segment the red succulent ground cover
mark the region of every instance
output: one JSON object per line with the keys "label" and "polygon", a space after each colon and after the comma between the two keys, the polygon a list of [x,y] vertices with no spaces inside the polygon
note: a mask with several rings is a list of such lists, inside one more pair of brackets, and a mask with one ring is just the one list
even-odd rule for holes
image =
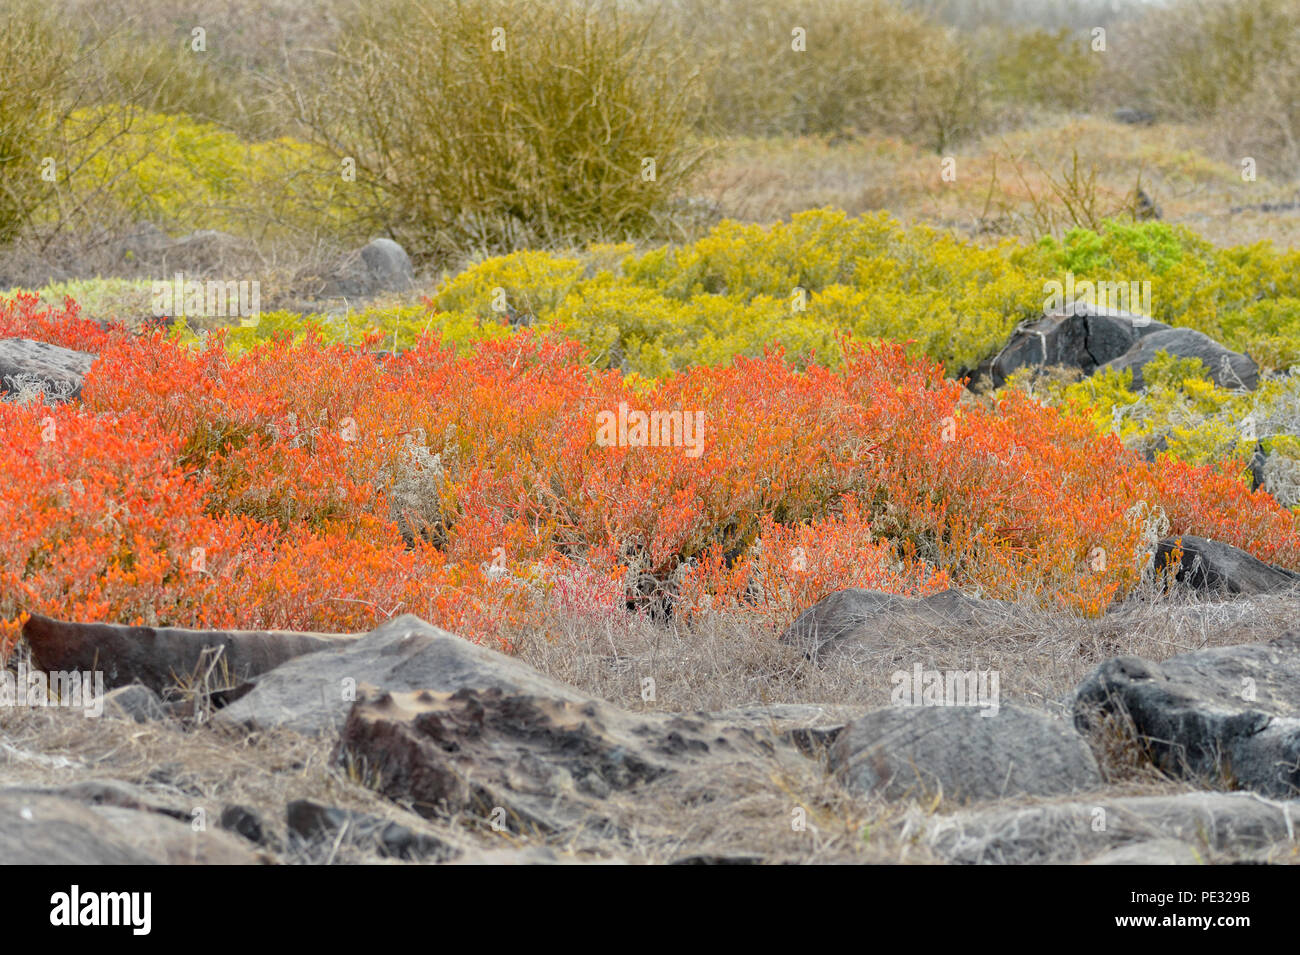
{"label": "red succulent ground cover", "polygon": [[[98,353],[78,404],[0,404],[0,653],[14,641],[26,614],[159,625],[359,631],[395,613],[412,612],[467,637],[509,647],[510,635],[552,609],[624,614],[632,575],[675,580],[679,616],[715,611],[754,613],[776,629],[826,593],[852,585],[918,594],[954,585],[1098,613],[1137,584],[1147,552],[1142,516],[1163,508],[1174,532],[1224,539],[1268,561],[1300,570],[1300,540],[1293,515],[1234,474],[1170,461],[1148,464],[1081,419],[1014,393],[993,404],[961,402],[962,389],[931,362],[908,357],[902,345],[846,343],[843,368],[795,370],[778,351],[723,367],[697,367],[646,387],[634,387],[617,372],[592,370],[576,342],[525,334],[460,355],[430,339],[397,356],[378,357],[367,348],[280,341],[233,356],[218,335],[198,346],[83,321],[71,301],[58,310],[23,297],[0,302],[0,337],[26,337]],[[704,452],[696,458],[679,447],[604,446],[597,441],[597,416],[624,403],[636,410],[703,412]]]}

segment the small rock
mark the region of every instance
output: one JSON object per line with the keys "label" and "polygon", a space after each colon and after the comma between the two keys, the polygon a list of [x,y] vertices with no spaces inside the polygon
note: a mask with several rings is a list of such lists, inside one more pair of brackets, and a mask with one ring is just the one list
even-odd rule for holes
{"label": "small rock", "polygon": [[388,238],[376,238],[362,248],[343,257],[328,275],[303,283],[310,287],[311,297],[327,298],[365,298],[388,292],[406,291],[414,287],[414,272],[409,256],[399,244]]}
{"label": "small rock", "polygon": [[1156,571],[1165,569],[1173,559],[1175,549],[1181,548],[1181,557],[1175,573],[1175,580],[1201,592],[1217,596],[1234,595],[1257,595],[1287,593],[1300,587],[1300,574],[1259,560],[1245,551],[1227,544],[1192,535],[1163,538],[1157,545],[1154,564]]}
{"label": "small rock", "polygon": [[133,720],[138,723],[159,722],[169,720],[169,714],[158,695],[152,690],[140,684],[133,684],[113,690],[104,696],[104,714],[113,718]]}
{"label": "small rock", "polygon": [[260,846],[272,847],[274,843],[265,826],[260,815],[253,809],[237,804],[232,804],[225,807],[220,818],[221,829],[235,833]]}
{"label": "small rock", "polygon": [[341,831],[349,844],[376,850],[383,857],[414,861],[445,862],[460,855],[463,849],[444,840],[369,814],[329,807],[311,800],[301,799],[290,803],[287,808],[287,820],[290,833],[307,843],[324,841],[333,844]]}
{"label": "small rock", "polygon": [[1011,606],[1000,601],[978,600],[951,589],[923,598],[914,598],[864,589],[848,589],[831,594],[803,612],[779,638],[780,642],[792,645],[813,657],[835,650],[855,648],[877,648],[897,645],[910,628],[937,628],[948,629],[974,626],[1006,617]]}

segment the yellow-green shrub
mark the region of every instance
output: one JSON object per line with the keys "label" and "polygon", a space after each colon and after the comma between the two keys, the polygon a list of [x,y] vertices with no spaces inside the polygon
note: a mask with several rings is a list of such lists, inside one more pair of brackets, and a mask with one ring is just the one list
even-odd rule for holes
{"label": "yellow-green shrub", "polygon": [[11,239],[29,222],[37,206],[51,198],[52,188],[42,177],[42,163],[48,158],[59,133],[59,127],[70,108],[73,67],[76,62],[77,42],[74,32],[61,23],[57,13],[40,0],[13,0],[0,9],[0,244]]}
{"label": "yellow-green shrub", "polygon": [[1199,329],[1238,350],[1247,349],[1267,369],[1291,364],[1300,338],[1300,256],[1261,245],[1220,251],[1189,232],[1167,226],[1108,224],[1101,234],[1081,230],[1028,247],[1011,242],[985,247],[924,226],[904,227],[884,213],[851,218],[841,212],[818,209],[768,227],[723,222],[697,242],[631,254],[629,246],[605,246],[564,254],[529,251],[485,260],[446,280],[431,298],[431,307],[375,308],[330,323],[336,335],[358,337],[369,326],[400,348],[426,329],[457,343],[507,335],[519,325],[562,330],[587,345],[592,362],[652,378],[698,364],[728,364],[735,355],[756,356],[777,343],[799,364],[812,352],[834,365],[840,336],[913,342],[912,351],[943,362],[953,375],[971,369],[1000,349],[1017,323],[1042,313],[1046,283],[1073,269],[1079,279],[1152,281],[1154,318]]}
{"label": "yellow-green shrub", "polygon": [[359,182],[373,192],[380,215],[417,257],[453,254],[467,250],[507,251],[527,246],[648,235],[676,191],[693,175],[700,157],[693,135],[696,67],[679,44],[660,42],[652,10],[611,0],[378,0],[361,6],[345,21],[327,83],[306,102],[303,119],[338,155],[355,159]]}
{"label": "yellow-green shrub", "polygon": [[346,234],[350,227],[343,199],[344,182],[338,166],[323,150],[288,138],[250,143],[219,127],[192,119],[110,106],[76,111],[63,123],[73,147],[58,163],[70,203],[42,207],[37,217],[47,221],[71,207],[85,207],[98,218],[115,213],[154,223],[172,233],[211,228],[250,238]]}

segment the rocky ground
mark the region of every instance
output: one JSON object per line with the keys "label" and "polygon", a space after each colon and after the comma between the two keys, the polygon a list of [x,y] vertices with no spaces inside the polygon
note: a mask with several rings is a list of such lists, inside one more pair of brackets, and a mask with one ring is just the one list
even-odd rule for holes
{"label": "rocky ground", "polygon": [[1091,622],[948,592],[921,601],[859,590],[836,593],[807,611],[776,641],[721,625],[693,634],[647,621],[626,621],[618,634],[587,622],[504,655],[404,615],[364,635],[211,632],[73,624],[33,617],[10,680],[33,671],[102,671],[109,694],[99,719],[71,706],[0,706],[0,857],[16,863],[641,863],[728,864],[820,862],[1173,864],[1300,861],[1300,636],[1291,630],[1296,603],[1292,591],[1259,586],[1261,569],[1229,550],[1204,547],[1189,590],[1134,599]]}

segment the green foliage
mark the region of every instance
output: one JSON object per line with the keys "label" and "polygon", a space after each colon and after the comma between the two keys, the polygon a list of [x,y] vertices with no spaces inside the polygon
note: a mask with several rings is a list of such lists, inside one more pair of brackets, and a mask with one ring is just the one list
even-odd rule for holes
{"label": "green foliage", "polygon": [[1047,235],[1040,242],[1040,247],[1054,258],[1059,269],[1087,275],[1103,270],[1126,273],[1136,269],[1162,276],[1180,262],[1186,253],[1209,254],[1213,247],[1185,228],[1158,222],[1129,223],[1107,219],[1101,232],[1080,228],[1071,229],[1060,242]]}
{"label": "green foliage", "polygon": [[[385,342],[404,343],[425,330],[457,344],[510,334],[515,327],[561,330],[585,344],[594,363],[652,379],[695,365],[727,365],[738,355],[757,357],[777,343],[800,365],[813,353],[832,365],[838,361],[840,336],[911,341],[913,350],[947,362],[952,369],[969,368],[1000,346],[1012,328],[1041,305],[1041,280],[1018,264],[1025,251],[1010,243],[986,249],[924,227],[905,228],[884,214],[849,219],[843,212],[807,211],[768,228],[724,222],[696,243],[630,255],[630,246],[598,246],[581,255],[522,252],[486,260],[444,281],[427,308],[374,309],[342,319],[321,319],[328,340],[345,340],[373,328]],[[234,340],[261,340],[302,323],[289,316],[263,317],[262,324]]]}
{"label": "green foliage", "polygon": [[[77,302],[80,316],[95,319],[119,319],[129,324],[139,317],[151,314],[153,298],[151,280],[111,278],[93,278],[52,283],[38,290],[33,290],[45,304],[60,309],[69,296]],[[2,294],[9,295],[25,290],[11,289]]]}

